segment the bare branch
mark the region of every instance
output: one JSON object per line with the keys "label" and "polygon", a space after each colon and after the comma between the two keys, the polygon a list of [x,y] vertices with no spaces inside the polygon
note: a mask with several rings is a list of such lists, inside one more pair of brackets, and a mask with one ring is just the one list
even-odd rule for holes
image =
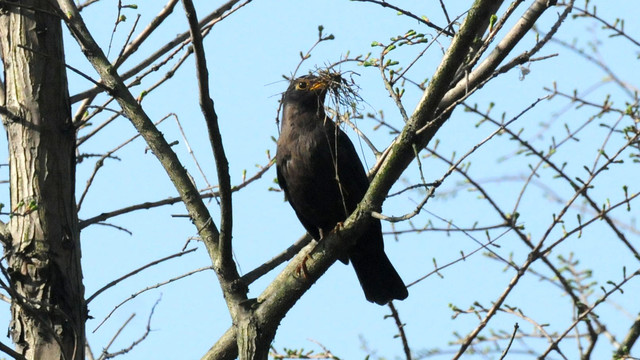
{"label": "bare branch", "polygon": [[[134,211],[151,209],[157,207],[176,204],[182,201],[182,197],[170,197],[170,198],[137,204],[120,209],[104,213],[82,221],[80,221],[79,225],[81,229],[86,227],[106,220],[113,217],[129,213]],[[232,193],[241,190],[250,184],[259,179],[268,171],[273,164],[273,160],[267,165],[261,168],[251,177],[246,179],[241,183],[232,187]],[[210,192],[211,189],[206,188],[199,191],[201,199],[207,199],[219,196],[219,192]]]}
{"label": "bare branch", "polygon": [[391,316],[394,320],[399,332],[399,336],[402,342],[404,354],[406,360],[412,360],[411,350],[409,346],[407,337],[404,330],[404,323],[400,319],[399,314],[392,301],[387,304],[391,311]]}
{"label": "bare branch", "polygon": [[583,321],[585,317],[589,316],[596,307],[603,302],[610,296],[614,293],[620,291],[621,287],[625,284],[631,279],[635,277],[640,275],[640,270],[636,270],[631,276],[624,278],[621,282],[616,284],[609,290],[604,292],[601,298],[597,300],[594,304],[578,314],[578,316],[571,325],[550,344],[546,350],[541,356],[541,358],[545,358],[551,351],[559,351],[558,345],[560,341],[564,339],[573,328],[582,321]]}
{"label": "bare branch", "polygon": [[624,356],[628,356],[632,348],[635,344],[640,336],[640,314],[633,323],[630,328],[624,340],[619,345],[614,355],[614,357],[624,358]]}
{"label": "bare branch", "polygon": [[281,264],[291,259],[303,248],[313,240],[309,234],[304,234],[300,239],[290,246],[280,254],[244,275],[239,280],[242,284],[248,285],[252,283],[260,277],[274,269]]}
{"label": "bare branch", "polygon": [[[466,78],[462,80],[444,96],[439,107],[442,109],[446,109],[458,99],[482,82],[491,76],[493,72],[509,54],[512,49],[516,46],[549,6],[549,1],[545,0],[536,0],[502,40],[485,60],[474,69]],[[503,72],[517,65],[526,62],[546,41],[541,41],[530,51],[511,61],[509,66],[503,66],[501,72]],[[555,24],[555,30],[567,16],[571,9],[570,4]],[[552,30],[549,34],[553,34],[556,32]]]}
{"label": "bare branch", "polygon": [[601,23],[607,28],[615,32],[617,35],[622,36],[640,48],[640,41],[637,40],[631,37],[625,32],[602,18],[596,15],[594,6],[594,11],[588,11],[588,9],[583,9],[576,7],[576,11],[580,12],[583,16],[595,19]]}
{"label": "bare branch", "polygon": [[[77,210],[79,211],[86,196],[96,176],[98,171],[104,164],[104,160],[111,157],[116,152],[132,142],[140,136],[140,134],[136,134],[115,148],[109,151],[103,155],[96,161],[93,172],[89,177],[86,185],[77,203]],[[153,124],[156,126],[173,114],[170,114]]]}
{"label": "bare branch", "polygon": [[197,250],[197,248],[191,249],[174,254],[168,256],[151,262],[128,273],[110,282],[106,285],[99,289],[93,294],[87,298],[86,303],[90,303],[92,300],[103,292],[116,285],[122,281],[142,271],[165,261],[182,256],[188,254]]}
{"label": "bare branch", "polygon": [[[420,282],[434,274],[438,274],[440,276],[440,271],[462,261],[484,249],[489,251],[494,254],[496,254],[490,250],[488,246],[493,244],[503,236],[508,233],[512,229],[507,229],[496,237],[488,241],[484,244],[480,243],[480,247],[468,253],[462,253],[460,257],[443,265],[439,265],[434,261],[434,270],[419,278],[407,284],[407,288],[408,288]],[[512,267],[519,272],[519,268],[514,264],[510,262],[506,262],[508,266]],[[500,260],[505,262],[503,258],[498,256],[495,258]],[[471,238],[477,242],[478,240],[472,237]]]}
{"label": "bare branch", "polygon": [[421,23],[422,23],[433,29],[437,30],[439,32],[451,37],[454,36],[454,33],[446,30],[432,23],[426,16],[420,17],[414,14],[403,9],[393,5],[385,1],[373,0],[354,0],[354,1],[374,3],[383,7],[392,9],[404,15],[414,19]]}
{"label": "bare branch", "polygon": [[212,270],[212,266],[207,266],[189,272],[162,282],[153,285],[134,293],[129,297],[121,302],[112,309],[107,315],[96,327],[93,331],[95,333],[113,314],[119,308],[129,301],[135,298],[139,295],[143,293],[163,286],[182,279],[190,276],[199,272],[208,270]]}
{"label": "bare branch", "polygon": [[134,53],[138,50],[142,43],[146,41],[151,34],[164,22],[173,11],[179,0],[169,0],[167,4],[163,8],[136,38],[129,44],[127,39],[125,47],[114,63],[114,67],[118,68],[122,64]]}
{"label": "bare branch", "polygon": [[137,314],[133,313],[124,322],[116,332],[109,342],[104,348],[99,360],[105,359],[108,355],[108,350],[121,333],[127,326],[136,315]]}
{"label": "bare branch", "polygon": [[501,356],[500,359],[501,360],[505,359],[508,353],[511,346],[519,328],[518,323],[514,323],[514,328],[511,339],[510,340],[507,347],[506,347]]}
{"label": "bare branch", "polygon": [[[172,40],[160,48],[155,52],[135,66],[121,75],[121,79],[124,80],[128,79],[137,74],[179,44],[190,38],[188,31],[178,35]],[[253,0],[248,0],[234,8],[232,7],[241,1],[239,0],[229,0],[228,2],[222,5],[217,9],[200,20],[200,26],[204,28],[209,28],[219,21],[237,10],[248,3]],[[74,103],[93,96],[103,91],[99,88],[94,88],[84,92],[71,96],[71,102]],[[161,13],[163,17],[166,14]],[[137,39],[133,41],[136,43]]]}
{"label": "bare branch", "polygon": [[102,51],[88,31],[72,0],[57,0],[61,10],[60,16],[64,19],[73,35],[88,55],[88,59],[101,76],[104,83],[114,90],[113,94],[118,101],[127,116],[145,139],[158,159],[162,164],[181,195],[194,220],[199,231],[204,232],[208,242],[218,238],[219,234],[217,229],[210,220],[209,212],[200,197],[185,169],[181,166],[178,158],[160,132],[153,125],[151,121],[119,77],[115,76],[115,72]]}
{"label": "bare branch", "polygon": [[[147,338],[151,331],[150,323],[156,307],[159,303],[161,298],[159,298],[152,307],[152,308],[148,317],[147,324],[144,334],[136,340],[132,342],[130,346],[114,353],[108,353],[107,350],[108,347],[104,350],[99,360],[113,358],[117,356],[125,354],[129,352]],[[109,344],[109,347],[115,339],[129,322],[136,315],[132,313],[132,315],[118,331],[112,340]]]}
{"label": "bare branch", "polygon": [[19,360],[26,360],[28,359],[21,354],[17,352],[10,347],[1,342],[0,343],[0,351],[1,351],[10,356],[14,359]]}
{"label": "bare branch", "polygon": [[[214,104],[211,98],[209,88],[209,78],[202,39],[197,18],[193,4],[190,0],[184,0],[183,3],[189,24],[192,42],[196,59],[196,70],[197,74],[201,108],[206,121],[213,153],[216,160],[216,166],[219,183],[220,195],[221,219],[221,227],[220,236],[218,240],[219,254],[221,262],[218,266],[230,266],[234,267],[231,250],[232,214],[231,191],[228,163],[222,144],[222,140],[218,124],[218,118],[214,108]],[[229,275],[236,271],[231,269]]]}

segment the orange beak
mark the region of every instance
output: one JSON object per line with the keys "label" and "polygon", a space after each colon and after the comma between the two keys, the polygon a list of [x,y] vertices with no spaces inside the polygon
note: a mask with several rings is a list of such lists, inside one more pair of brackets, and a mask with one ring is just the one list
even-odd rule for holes
{"label": "orange beak", "polygon": [[310,88],[311,91],[322,90],[324,90],[328,88],[329,83],[322,80],[319,80],[319,81],[312,84]]}

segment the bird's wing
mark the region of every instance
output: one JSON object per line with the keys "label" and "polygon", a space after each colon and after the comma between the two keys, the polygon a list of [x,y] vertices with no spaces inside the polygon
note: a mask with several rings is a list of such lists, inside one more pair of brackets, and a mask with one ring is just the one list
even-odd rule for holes
{"label": "bird's wing", "polygon": [[285,199],[289,202],[301,223],[307,231],[314,239],[319,240],[320,236],[318,228],[308,219],[304,217],[300,211],[299,206],[294,199],[289,196],[289,190],[286,181],[288,168],[287,165],[287,156],[282,157],[277,159],[276,165],[276,169],[278,182],[281,188],[285,194]]}
{"label": "bird's wing", "polygon": [[357,152],[353,144],[346,134],[341,129],[337,128],[336,137],[337,144],[334,148],[336,152],[338,176],[343,194],[347,207],[348,212],[351,213],[362,199],[368,188],[369,184],[366,172],[357,154]]}
{"label": "bird's wing", "polygon": [[288,200],[287,198],[288,190],[284,174],[283,175],[285,164],[283,163],[287,160],[278,158],[276,160],[276,170],[278,183],[281,189],[284,191],[285,195],[285,200],[289,201]]}

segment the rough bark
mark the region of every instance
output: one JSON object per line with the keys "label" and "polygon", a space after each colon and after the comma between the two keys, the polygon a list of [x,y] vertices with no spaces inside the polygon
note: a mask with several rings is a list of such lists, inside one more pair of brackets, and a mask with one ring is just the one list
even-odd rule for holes
{"label": "rough bark", "polygon": [[78,360],[84,358],[84,326],[86,311],[80,259],[81,255],[78,222],[74,195],[75,185],[75,130],[72,124],[64,58],[60,19],[53,13],[50,2],[45,0],[29,0],[12,3],[6,2],[0,3],[0,42],[5,75],[5,99],[3,120],[7,134],[9,146],[11,217],[7,226],[9,237],[4,244],[11,284],[12,316],[10,331],[17,351],[29,359],[61,359]]}

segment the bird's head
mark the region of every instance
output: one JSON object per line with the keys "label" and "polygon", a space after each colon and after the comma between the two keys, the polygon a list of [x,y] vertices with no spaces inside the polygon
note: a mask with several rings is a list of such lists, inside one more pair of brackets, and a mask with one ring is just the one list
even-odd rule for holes
{"label": "bird's head", "polygon": [[312,75],[305,75],[292,80],[287,90],[284,94],[283,101],[286,104],[297,103],[308,107],[311,109],[316,109],[321,108],[324,102],[327,92],[340,86],[342,80],[338,74],[321,74],[320,76]]}

